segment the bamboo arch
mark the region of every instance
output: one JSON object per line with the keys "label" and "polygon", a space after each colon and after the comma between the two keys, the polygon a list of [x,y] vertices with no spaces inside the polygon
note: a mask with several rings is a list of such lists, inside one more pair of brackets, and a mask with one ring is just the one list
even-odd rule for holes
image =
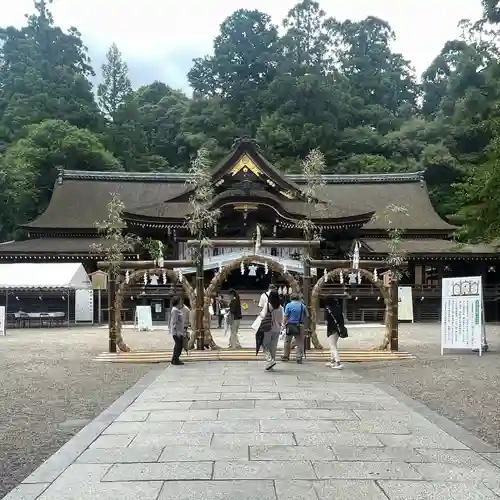
{"label": "bamboo arch", "polygon": [[215,274],[205,291],[204,304],[204,326],[205,332],[210,332],[210,319],[209,308],[211,299],[216,293],[232,272],[240,267],[242,263],[246,265],[251,264],[259,264],[263,265],[267,263],[271,271],[278,273],[284,278],[288,285],[292,287],[293,292],[300,293],[300,286],[298,281],[289,272],[284,270],[283,266],[278,262],[268,257],[259,255],[248,255],[234,260],[224,267],[222,271]]}
{"label": "bamboo arch", "polygon": [[[360,269],[362,268],[356,270],[364,277],[369,280],[378,287],[384,300],[385,308],[385,332],[383,344],[376,348],[378,350],[386,350],[390,344],[390,340],[391,332],[390,327],[391,323],[390,318],[393,313],[391,293],[389,287],[383,284],[383,280],[374,280],[374,274],[366,269]],[[341,273],[345,273],[353,270],[349,268],[338,268],[328,272],[326,276],[322,276],[313,287],[311,295],[311,319],[313,327],[315,329],[317,318],[317,308],[320,291],[327,280],[332,280]]]}
{"label": "bamboo arch", "polygon": [[[123,352],[128,352],[132,349],[124,342],[122,334],[121,313],[123,302],[125,289],[132,284],[137,283],[139,278],[143,278],[144,274],[156,274],[160,276],[165,273],[169,281],[174,283],[178,281],[179,277],[176,271],[171,269],[159,268],[151,268],[153,269],[139,270],[132,271],[129,276],[128,282],[123,281],[117,288],[115,299],[115,329],[118,349]],[[196,296],[192,287],[183,275],[181,283],[184,295],[189,297],[191,308],[196,304]]]}

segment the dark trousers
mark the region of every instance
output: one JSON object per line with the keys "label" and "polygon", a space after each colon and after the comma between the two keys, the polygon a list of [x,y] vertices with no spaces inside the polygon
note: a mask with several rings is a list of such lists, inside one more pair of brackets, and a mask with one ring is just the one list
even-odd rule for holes
{"label": "dark trousers", "polygon": [[174,343],[174,345],[172,357],[172,363],[176,363],[179,362],[179,359],[182,352],[183,342],[183,341],[182,337],[174,335],[173,337]]}
{"label": "dark trousers", "polygon": [[221,328],[222,328],[223,316],[222,314],[218,314],[218,327]]}

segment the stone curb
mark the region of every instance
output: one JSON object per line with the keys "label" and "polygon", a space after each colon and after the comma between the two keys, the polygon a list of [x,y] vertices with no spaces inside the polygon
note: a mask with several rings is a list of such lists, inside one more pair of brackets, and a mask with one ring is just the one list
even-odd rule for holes
{"label": "stone curb", "polygon": [[82,429],[44,462],[18,486],[5,496],[2,500],[34,500],[78,458],[125,409],[151,384],[156,380],[159,375],[165,371],[165,366],[153,368],[134,385],[129,389],[98,416]]}

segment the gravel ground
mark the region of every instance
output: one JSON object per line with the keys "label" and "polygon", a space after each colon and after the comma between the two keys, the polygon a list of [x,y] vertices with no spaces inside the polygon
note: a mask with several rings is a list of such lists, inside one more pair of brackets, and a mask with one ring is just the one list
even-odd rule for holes
{"label": "gravel ground", "polygon": [[23,480],[46,459],[55,452],[90,420],[94,418],[151,369],[151,365],[123,365],[96,363],[93,359],[98,353],[106,349],[106,334],[101,331],[87,333],[79,329],[54,331],[26,330],[9,331],[9,336],[0,338],[0,498]]}
{"label": "gravel ground", "polygon": [[[102,328],[76,328],[69,330],[12,330],[7,337],[0,337],[0,499],[86,424],[108,406],[151,369],[151,365],[99,364],[92,359],[99,353],[107,349],[107,330]],[[437,324],[424,325],[400,325],[400,349],[416,353],[418,360],[383,363],[362,363],[353,366],[363,375],[371,379],[389,384],[500,448],[500,413],[497,408],[500,397],[500,326],[490,326],[487,333],[491,351],[480,358],[475,354],[450,352],[441,358],[439,344],[440,328]],[[125,336],[133,348],[140,350],[165,349],[165,332],[159,329],[147,334],[125,330]],[[349,339],[343,342],[344,347],[379,345],[383,334],[380,328],[351,328]],[[253,334],[248,330],[243,340],[253,344]],[[222,335],[218,341],[221,347],[225,341]]]}

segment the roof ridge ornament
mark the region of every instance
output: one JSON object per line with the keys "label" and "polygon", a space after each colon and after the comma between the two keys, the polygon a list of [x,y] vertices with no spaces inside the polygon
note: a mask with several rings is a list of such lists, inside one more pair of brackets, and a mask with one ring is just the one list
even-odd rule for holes
{"label": "roof ridge ornament", "polygon": [[239,147],[245,144],[248,144],[253,146],[256,150],[260,151],[261,149],[259,144],[256,139],[253,138],[247,135],[243,135],[243,136],[235,138],[231,147],[231,150],[235,150]]}

